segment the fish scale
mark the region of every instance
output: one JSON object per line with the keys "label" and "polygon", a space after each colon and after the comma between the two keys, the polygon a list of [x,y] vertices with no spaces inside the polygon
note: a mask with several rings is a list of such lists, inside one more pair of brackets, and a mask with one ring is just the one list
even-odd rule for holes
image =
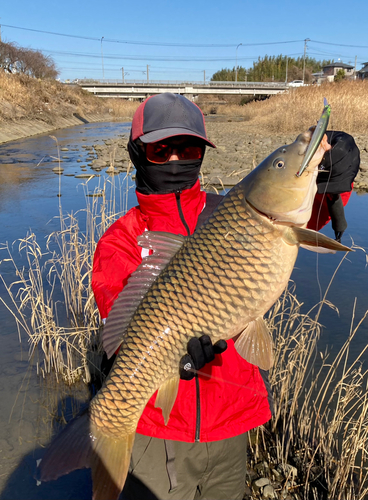
{"label": "fish scale", "polygon": [[[279,243],[283,233],[279,227],[258,213],[245,201],[241,186],[235,188],[204,226],[188,240],[157,279],[142,301],[132,319],[119,354],[115,362],[121,373],[118,387],[113,376],[108,378],[105,385],[91,403],[91,419],[105,432],[106,421],[112,422],[111,416],[124,406],[125,414],[129,413],[130,420],[128,426],[124,414],[111,425],[107,432],[117,436],[122,432],[131,432],[136,426],[144,407],[154,391],[170,377],[177,374],[180,359],[185,354],[187,343],[191,337],[208,334],[213,342],[240,333],[240,325],[244,325],[265,313],[280,294],[289,276],[297,254],[297,247]],[[129,394],[133,387],[139,398],[126,398],[125,393]],[[118,398],[110,398],[108,393],[119,394]],[[115,399],[115,406],[110,403]]]}

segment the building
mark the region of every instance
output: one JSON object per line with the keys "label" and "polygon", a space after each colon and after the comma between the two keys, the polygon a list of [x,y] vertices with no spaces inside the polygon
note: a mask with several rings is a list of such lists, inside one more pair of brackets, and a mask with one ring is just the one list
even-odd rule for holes
{"label": "building", "polygon": [[346,78],[354,78],[355,74],[354,66],[349,65],[341,62],[342,61],[338,61],[325,66],[322,69],[323,75],[322,79],[325,80],[329,81],[333,81],[335,77],[339,70],[344,70]]}
{"label": "building", "polygon": [[363,63],[363,68],[357,72],[357,78],[363,80],[363,79],[367,79],[368,81],[368,62],[364,62],[366,63]]}

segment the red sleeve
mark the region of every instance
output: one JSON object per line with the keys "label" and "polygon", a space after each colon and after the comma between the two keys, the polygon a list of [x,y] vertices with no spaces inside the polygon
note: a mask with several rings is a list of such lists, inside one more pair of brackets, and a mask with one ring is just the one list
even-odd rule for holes
{"label": "red sleeve", "polygon": [[102,318],[106,318],[110,310],[115,299],[126,284],[129,277],[135,270],[142,260],[141,253],[142,249],[137,244],[137,237],[144,232],[146,226],[139,209],[136,207],[129,211],[126,215],[118,219],[104,234],[98,242],[94,257],[92,275],[92,287],[97,305]]}
{"label": "red sleeve", "polygon": [[[328,208],[326,197],[330,197],[333,195],[327,194],[321,194],[317,193],[314,200],[311,217],[307,225],[307,229],[312,229],[318,231],[324,227],[331,219]],[[340,194],[344,206],[346,206],[351,195],[352,190],[349,192],[345,192]]]}

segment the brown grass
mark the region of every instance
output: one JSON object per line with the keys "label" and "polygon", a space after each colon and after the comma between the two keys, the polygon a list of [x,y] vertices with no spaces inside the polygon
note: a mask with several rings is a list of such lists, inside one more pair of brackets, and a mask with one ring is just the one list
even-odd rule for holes
{"label": "brown grass", "polygon": [[[207,104],[205,99],[201,105],[203,112],[209,114],[214,111],[224,116],[240,116],[252,126],[262,128],[264,132],[294,133],[307,128],[316,121],[323,108],[323,98],[326,97],[332,108],[330,127],[336,130],[343,130],[352,134],[357,133],[368,134],[368,82],[360,81],[343,81],[338,83],[327,83],[320,86],[311,86],[296,88],[262,101],[254,101],[244,106],[229,103],[225,105]],[[52,123],[58,116],[67,117],[77,113],[82,116],[93,114],[109,115],[114,119],[123,117],[131,119],[140,102],[121,99],[105,99],[97,97],[77,86],[67,85],[51,80],[42,81],[22,75],[9,75],[0,71],[0,122],[13,121],[24,119],[35,119]]]}
{"label": "brown grass", "polygon": [[60,228],[47,237],[46,248],[42,248],[32,232],[18,240],[18,250],[25,260],[22,266],[18,265],[13,257],[13,251],[8,244],[1,244],[3,260],[12,263],[17,279],[14,283],[8,283],[0,273],[0,279],[8,293],[9,301],[0,300],[13,316],[17,327],[20,339],[26,333],[30,347],[29,354],[37,366],[37,373],[43,376],[52,373],[70,385],[81,379],[88,383],[91,379],[91,372],[99,369],[95,364],[95,350],[100,348],[99,341],[100,317],[95,303],[91,285],[91,274],[95,249],[98,240],[111,224],[123,213],[127,211],[128,190],[130,174],[129,169],[124,177],[119,176],[118,186],[114,175],[91,193],[88,188],[88,181],[84,184],[86,204],[86,209],[76,214],[64,214],[59,205],[59,216]]}
{"label": "brown grass", "polygon": [[132,117],[139,103],[116,99],[104,99],[97,97],[78,86],[66,85],[54,80],[40,80],[24,75],[11,75],[0,71],[0,122],[18,121],[23,119],[44,121],[51,124],[59,117],[71,117],[75,112],[83,117],[90,114],[110,115],[114,117]]}
{"label": "brown grass", "polygon": [[[311,126],[321,114],[323,107],[323,98],[326,97],[332,108],[331,119],[329,128],[337,130],[343,130],[351,134],[355,133],[368,134],[368,81],[343,81],[339,83],[327,83],[320,86],[311,86],[295,88],[286,93],[276,95],[264,101],[254,101],[244,106],[234,105],[222,105],[216,107],[217,113],[229,116],[242,116],[250,125],[254,125],[268,132],[289,133],[304,130]],[[204,112],[210,113],[214,105],[203,107]]]}

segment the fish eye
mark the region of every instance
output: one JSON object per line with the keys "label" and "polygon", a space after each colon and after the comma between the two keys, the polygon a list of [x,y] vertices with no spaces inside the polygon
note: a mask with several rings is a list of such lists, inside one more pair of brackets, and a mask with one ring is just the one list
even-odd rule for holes
{"label": "fish eye", "polygon": [[273,165],[274,167],[279,169],[284,168],[285,163],[282,159],[278,158],[274,160]]}

